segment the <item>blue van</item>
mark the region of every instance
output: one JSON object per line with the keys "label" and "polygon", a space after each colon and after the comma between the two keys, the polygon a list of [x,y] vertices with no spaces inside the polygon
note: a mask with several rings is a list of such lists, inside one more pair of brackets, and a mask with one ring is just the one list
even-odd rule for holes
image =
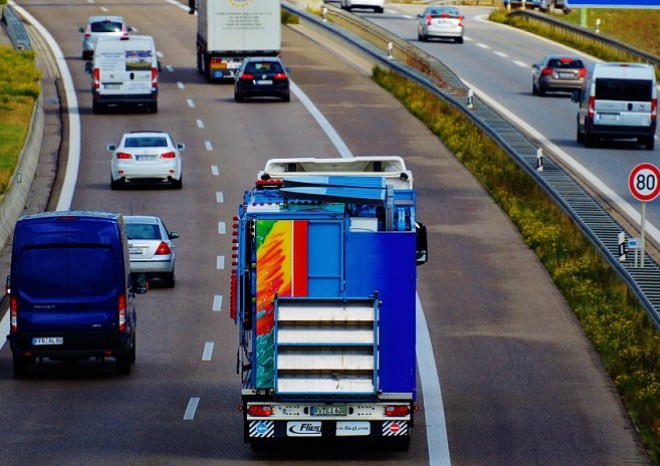
{"label": "blue van", "polygon": [[129,374],[136,357],[136,313],[124,221],[122,214],[110,212],[82,211],[57,211],[21,216],[16,225],[13,239],[10,274],[7,280],[10,302],[10,332],[7,337],[12,351],[14,376],[26,376],[29,366],[36,361],[46,358],[65,361],[77,361],[90,358],[115,358],[118,374]]}

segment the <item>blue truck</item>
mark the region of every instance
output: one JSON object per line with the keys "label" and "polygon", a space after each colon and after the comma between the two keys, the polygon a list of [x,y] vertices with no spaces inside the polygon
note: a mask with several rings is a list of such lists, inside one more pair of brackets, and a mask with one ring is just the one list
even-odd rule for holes
{"label": "blue truck", "polygon": [[291,441],[331,441],[355,439],[386,445],[396,450],[408,450],[414,419],[416,392],[416,267],[427,261],[426,227],[416,220],[416,198],[412,174],[401,157],[385,156],[342,159],[299,158],[270,160],[258,176],[253,189],[246,191],[234,222],[234,247],[231,284],[230,312],[240,332],[237,369],[242,381],[242,410],[244,422],[244,441],[257,451]]}

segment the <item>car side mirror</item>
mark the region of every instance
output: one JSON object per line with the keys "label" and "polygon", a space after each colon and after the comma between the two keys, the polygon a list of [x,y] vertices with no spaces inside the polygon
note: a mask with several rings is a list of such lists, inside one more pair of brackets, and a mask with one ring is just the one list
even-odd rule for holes
{"label": "car side mirror", "polygon": [[582,97],[582,91],[580,90],[573,90],[571,96],[571,101],[576,103],[580,102],[580,101]]}
{"label": "car side mirror", "polygon": [[115,151],[116,149],[116,145],[114,144],[108,144],[107,146],[107,150],[111,152]]}
{"label": "car side mirror", "polygon": [[170,232],[168,236],[169,239],[177,239],[181,236],[176,232]]}
{"label": "car side mirror", "polygon": [[162,72],[162,66],[160,60],[157,60],[157,68],[158,72]]}
{"label": "car side mirror", "polygon": [[10,284],[11,280],[10,279],[10,275],[8,275],[6,279],[6,283],[5,290],[6,294],[9,295],[11,294],[11,288]]}
{"label": "car side mirror", "polygon": [[177,145],[176,143],[176,147],[177,149],[182,151],[185,150],[186,145],[182,143],[178,143]]}
{"label": "car side mirror", "polygon": [[85,73],[90,74],[92,74],[93,70],[93,63],[91,62],[86,62],[85,67]]}
{"label": "car side mirror", "polygon": [[85,31],[85,29],[81,27],[77,30],[81,33],[84,33]]}
{"label": "car side mirror", "polygon": [[426,226],[416,221],[416,264],[417,266],[425,264],[428,260],[428,250],[427,233]]}

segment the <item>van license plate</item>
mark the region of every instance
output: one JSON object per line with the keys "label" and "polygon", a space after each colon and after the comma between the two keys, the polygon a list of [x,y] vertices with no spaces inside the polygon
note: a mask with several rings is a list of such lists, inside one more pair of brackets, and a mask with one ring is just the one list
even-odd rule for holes
{"label": "van license plate", "polygon": [[116,90],[120,89],[120,84],[104,84],[104,89],[109,90]]}
{"label": "van license plate", "polygon": [[33,346],[54,345],[63,345],[63,337],[33,337],[32,342]]}
{"label": "van license plate", "polygon": [[317,416],[346,416],[348,413],[348,408],[345,406],[317,406],[312,408],[312,415]]}

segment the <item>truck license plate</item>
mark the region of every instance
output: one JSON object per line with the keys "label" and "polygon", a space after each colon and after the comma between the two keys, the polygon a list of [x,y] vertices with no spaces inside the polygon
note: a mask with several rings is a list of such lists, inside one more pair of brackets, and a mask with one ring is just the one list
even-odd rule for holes
{"label": "truck license plate", "polygon": [[63,345],[63,337],[34,337],[33,336],[32,341],[33,346],[52,345]]}
{"label": "truck license plate", "polygon": [[348,408],[345,406],[317,406],[312,408],[312,415],[317,416],[346,416],[348,413]]}

